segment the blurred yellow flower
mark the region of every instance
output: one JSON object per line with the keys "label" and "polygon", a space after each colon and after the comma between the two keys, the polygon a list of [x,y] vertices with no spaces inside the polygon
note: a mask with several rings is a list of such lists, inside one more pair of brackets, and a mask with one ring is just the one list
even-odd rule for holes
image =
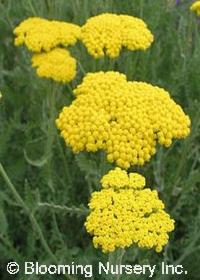
{"label": "blurred yellow flower", "polygon": [[76,74],[76,61],[70,54],[66,49],[58,48],[56,48],[47,53],[42,53],[34,54],[32,58],[32,66],[37,68],[37,74],[39,77],[50,78],[58,82],[68,82],[74,79],[74,78]]}
{"label": "blurred yellow flower", "polygon": [[82,151],[95,152],[99,150],[106,150],[108,161],[115,162],[118,166],[126,169],[133,165],[142,165],[154,155],[156,151],[156,142],[166,147],[170,146],[173,139],[185,138],[190,133],[190,119],[183,111],[180,106],[175,103],[168,93],[164,89],[142,82],[127,82],[126,76],[117,72],[109,71],[111,72],[100,72],[87,74],[83,81],[74,91],[77,97],[69,107],[64,107],[56,122],[58,128],[67,145],[71,146],[73,152],[77,153]]}
{"label": "blurred yellow flower", "polygon": [[147,27],[143,20],[132,16],[124,15],[120,15],[105,13],[88,19],[86,23],[82,26],[81,31],[81,39],[83,43],[86,47],[88,51],[93,57],[98,58],[107,55],[113,58],[119,56],[122,47],[125,47],[130,50],[145,50],[150,46],[153,41],[153,36],[150,31]]}
{"label": "blurred yellow flower", "polygon": [[199,17],[200,15],[200,1],[196,1],[191,5],[190,9],[191,11],[196,12]]}
{"label": "blurred yellow flower", "polygon": [[[131,185],[125,189],[124,188],[123,181],[120,185],[120,178],[118,187],[114,189],[112,188],[104,189],[99,192],[93,192],[89,207],[91,211],[85,223],[87,232],[93,236],[93,243],[96,248],[100,247],[104,253],[113,251],[117,248],[124,248],[135,244],[141,248],[154,249],[159,253],[168,242],[168,233],[174,230],[174,222],[165,211],[163,202],[158,197],[157,191],[149,189],[141,190],[142,186],[137,189],[133,189]],[[120,170],[117,171],[116,183],[118,179],[118,175],[120,176]],[[110,184],[112,185],[113,179],[111,176]],[[124,171],[121,170],[122,176],[124,176]],[[134,178],[137,174],[133,174]],[[102,179],[103,182],[105,175]],[[136,176],[142,176],[138,174]]]}
{"label": "blurred yellow flower", "polygon": [[36,17],[32,17],[27,19],[22,22],[14,29],[14,33],[16,36],[15,41],[15,45],[17,46],[25,44],[30,51],[34,52],[38,52],[45,51],[47,52],[54,48],[58,46],[63,46],[74,45],[79,37],[80,33],[80,27],[74,24],[59,21],[51,20],[53,21],[42,18]]}

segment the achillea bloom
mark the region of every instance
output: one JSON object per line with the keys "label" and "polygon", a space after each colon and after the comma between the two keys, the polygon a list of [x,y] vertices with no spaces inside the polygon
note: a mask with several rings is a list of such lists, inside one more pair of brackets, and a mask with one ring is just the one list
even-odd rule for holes
{"label": "achillea bloom", "polygon": [[57,127],[61,130],[61,134],[67,145],[71,146],[73,152],[77,153],[82,151],[95,152],[99,150],[105,150],[107,154],[107,159],[111,162],[115,162],[119,166],[126,169],[133,165],[142,165],[154,155],[156,151],[156,142],[166,147],[170,146],[174,138],[184,138],[190,133],[190,119],[183,111],[170,97],[169,93],[163,89],[143,82],[127,82],[126,76],[117,72],[108,72],[88,73],[83,82],[73,91],[77,97],[69,107],[64,107],[59,117],[56,121]]}
{"label": "achillea bloom", "polygon": [[132,16],[124,15],[119,15],[106,13],[88,19],[85,25],[82,26],[81,31],[81,39],[83,43],[86,47],[88,51],[93,57],[98,58],[107,55],[113,58],[119,56],[122,47],[125,47],[130,50],[145,50],[150,46],[153,41],[153,36],[142,19],[136,18]]}
{"label": "achillea bloom", "polygon": [[[137,183],[138,188],[134,189],[132,184],[128,185],[124,189],[124,184],[121,185],[121,177],[118,182],[118,177],[120,174],[120,169],[112,171],[116,173],[116,180],[119,184],[117,187],[104,189],[99,192],[93,192],[89,207],[91,212],[87,218],[85,225],[87,230],[93,237],[93,243],[96,248],[100,247],[104,253],[111,252],[118,248],[124,248],[135,244],[141,248],[154,249],[159,253],[166,244],[168,241],[168,233],[174,230],[174,222],[165,211],[163,202],[158,197],[157,191],[149,189],[142,189],[142,185],[139,187]],[[141,175],[133,173],[128,176],[126,173],[127,181],[131,179],[130,178],[138,180],[138,176],[142,177]],[[113,185],[113,177],[111,176],[111,181],[107,183]],[[125,172],[121,170],[122,176],[125,176]],[[104,176],[101,180],[104,181]]]}
{"label": "achillea bloom", "polygon": [[116,189],[116,190],[120,188],[120,189],[124,188],[125,189],[130,188],[128,189],[132,188],[135,190],[142,189],[145,185],[146,184],[145,179],[143,176],[137,173],[133,173],[127,174],[128,173],[124,170],[122,170],[118,167],[117,167],[113,170],[109,171],[109,173],[104,176],[103,177],[101,181],[102,187],[106,189],[111,188]]}
{"label": "achillea bloom", "polygon": [[16,36],[15,41],[15,45],[17,46],[25,44],[30,51],[34,52],[38,52],[45,51],[47,52],[54,48],[58,46],[63,46],[74,45],[79,37],[80,33],[80,27],[74,24],[59,21],[49,20],[37,17],[32,17],[27,19],[22,22],[15,28],[14,33]]}
{"label": "achillea bloom", "polygon": [[32,66],[37,68],[37,74],[39,77],[50,78],[58,82],[68,82],[74,79],[74,78],[76,74],[76,61],[70,54],[66,49],[58,48],[56,48],[47,53],[43,52],[45,53],[34,54],[32,58]]}
{"label": "achillea bloom", "polygon": [[200,15],[200,1],[196,1],[191,5],[190,9],[191,11],[196,12],[199,17]]}

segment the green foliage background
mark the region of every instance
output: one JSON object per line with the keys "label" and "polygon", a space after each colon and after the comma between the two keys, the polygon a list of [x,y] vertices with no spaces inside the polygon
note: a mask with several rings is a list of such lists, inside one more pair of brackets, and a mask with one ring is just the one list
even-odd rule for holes
{"label": "green foliage background", "polygon": [[[10,279],[5,270],[7,262],[14,260],[21,264],[25,261],[35,261],[50,264],[56,261],[64,264],[73,262],[96,265],[98,261],[107,262],[108,256],[93,248],[90,236],[86,232],[83,224],[88,211],[86,207],[91,191],[99,189],[99,179],[111,166],[105,163],[104,153],[94,155],[82,154],[75,156],[66,148],[55,127],[54,120],[63,106],[72,102],[72,90],[82,79],[84,72],[113,69],[125,73],[129,79],[144,81],[166,88],[192,119],[192,134],[185,140],[177,141],[168,149],[157,147],[157,155],[143,168],[132,168],[146,175],[149,186],[159,190],[160,196],[165,203],[167,210],[176,221],[176,229],[170,236],[170,241],[163,252],[158,254],[153,251],[141,250],[131,247],[127,251],[122,263],[159,264],[163,261],[173,264],[182,264],[189,274],[180,276],[162,275],[158,271],[154,279],[199,279],[200,269],[199,265],[200,261],[199,251],[200,247],[200,194],[199,190],[200,176],[200,66],[200,24],[195,15],[190,13],[189,8],[192,1],[181,1],[177,6],[175,0],[46,0],[0,0],[0,87],[3,97],[0,103],[0,160],[13,184],[23,200],[17,199],[16,195],[1,176],[0,181],[0,279],[5,280]],[[58,85],[38,78],[30,65],[30,55],[24,47],[14,48],[12,29],[23,20],[31,15],[83,24],[87,18],[102,12],[113,12],[139,16],[145,20],[155,36],[155,42],[147,52],[134,52],[124,51],[121,56],[113,61],[107,59],[93,60],[80,43],[71,50],[79,62],[78,73],[72,84],[66,86]],[[28,279],[67,279],[63,276],[24,276],[22,270],[21,274],[10,278],[19,280]],[[148,276],[123,276],[119,279],[147,279]],[[92,279],[112,279],[111,275],[101,277],[96,272]],[[85,279],[80,274],[72,279]],[[113,263],[117,256],[112,256]]]}

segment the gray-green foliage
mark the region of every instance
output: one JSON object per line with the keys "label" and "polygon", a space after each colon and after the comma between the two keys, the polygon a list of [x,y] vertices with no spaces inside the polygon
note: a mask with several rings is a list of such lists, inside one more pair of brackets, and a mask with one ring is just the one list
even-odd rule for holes
{"label": "gray-green foliage", "polygon": [[[170,91],[173,97],[191,117],[192,121],[191,135],[185,140],[177,141],[168,149],[158,147],[157,153],[149,164],[142,168],[132,169],[138,170],[147,177],[148,184],[159,191],[169,213],[176,221],[176,229],[170,237],[170,241],[163,253],[158,254],[153,251],[139,250],[133,247],[128,249],[123,260],[124,263],[149,263],[158,265],[163,261],[184,265],[189,275],[163,276],[158,273],[155,279],[199,279],[200,270],[199,266],[200,232],[200,171],[200,135],[200,35],[199,19],[188,11],[191,1],[182,0],[178,6],[173,0],[42,0],[0,0],[0,89],[3,95],[0,106],[0,160],[12,182],[29,210],[24,209],[4,180],[0,178],[0,274],[2,280],[9,279],[4,269],[9,260],[15,260],[22,264],[25,260],[39,261],[41,263],[50,263],[55,262],[46,249],[37,228],[30,217],[33,216],[48,245],[58,262],[66,263],[74,261],[83,264],[89,263],[95,265],[100,260],[106,262],[108,257],[92,247],[91,239],[84,229],[84,221],[87,214],[87,204],[91,191],[99,189],[99,179],[112,166],[103,164],[105,156],[102,152],[95,155],[82,154],[74,156],[70,150],[66,148],[54,125],[54,120],[64,104],[70,104],[73,98],[71,91],[82,79],[83,72],[113,69],[125,73],[129,79],[141,80],[161,86]],[[30,16],[36,16],[69,21],[82,25],[87,18],[102,12],[111,12],[124,13],[142,17],[155,35],[155,42],[147,52],[122,52],[121,56],[113,61],[107,59],[93,60],[80,43],[71,50],[80,63],[77,77],[69,86],[53,85],[49,82],[38,78],[30,65],[30,56],[24,47],[14,48],[12,30],[22,20]],[[22,272],[14,279],[42,279],[38,276],[24,276]],[[95,273],[94,279],[105,279]],[[147,279],[148,277],[141,276],[134,279]],[[57,279],[47,275],[44,279]],[[75,276],[74,279],[83,279],[83,276]],[[122,275],[121,279],[133,279]],[[51,101],[54,93],[55,100]]]}

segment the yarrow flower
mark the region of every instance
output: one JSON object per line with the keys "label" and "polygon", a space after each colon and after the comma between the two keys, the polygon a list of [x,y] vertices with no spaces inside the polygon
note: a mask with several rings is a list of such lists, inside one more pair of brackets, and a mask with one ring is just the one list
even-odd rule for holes
{"label": "yarrow flower", "polygon": [[145,186],[146,182],[145,183],[145,178],[141,175],[137,173],[133,173],[127,174],[128,173],[124,170],[122,170],[118,167],[117,167],[113,170],[112,170],[101,179],[101,181],[102,187],[106,189],[111,188],[116,189],[129,188],[133,188],[134,190],[141,189]]}
{"label": "yarrow flower", "polygon": [[14,33],[16,36],[15,41],[15,45],[17,46],[25,44],[28,49],[33,52],[40,52],[44,51],[48,52],[52,49],[58,46],[63,46],[74,45],[79,37],[80,33],[80,27],[76,25],[71,23],[52,20],[53,21],[42,18],[36,17],[32,17],[27,19],[22,22],[14,29]]}
{"label": "yarrow flower", "polygon": [[[91,212],[87,218],[85,224],[87,232],[93,236],[93,243],[96,248],[100,247],[104,253],[113,251],[117,248],[124,248],[135,244],[141,248],[154,249],[159,253],[167,243],[169,238],[168,233],[174,230],[174,220],[165,212],[163,202],[158,198],[158,194],[156,190],[146,189],[142,189],[142,185],[139,188],[138,181],[138,175],[140,179],[142,176],[136,173],[128,174],[118,168],[112,171],[102,178],[102,182],[106,179],[108,184],[113,185],[113,176],[115,172],[116,177],[117,189],[116,186],[93,193],[89,206]],[[124,184],[120,177],[121,176],[125,178],[126,175],[126,188],[124,188]],[[135,179],[136,183],[134,188],[130,178]],[[109,183],[109,175],[111,180]],[[129,180],[130,185],[127,184]],[[142,184],[145,179],[143,179]]]}
{"label": "yarrow flower", "polygon": [[32,66],[37,68],[37,75],[40,77],[50,78],[58,82],[67,82],[72,81],[76,74],[76,61],[70,54],[68,50],[60,48],[56,48],[47,53],[42,53],[34,54],[32,58]]}
{"label": "yarrow flower", "polygon": [[199,17],[200,15],[200,1],[196,1],[191,5],[190,9],[191,11],[196,12]]}
{"label": "yarrow flower", "polygon": [[132,51],[135,50],[145,50],[150,46],[153,41],[153,36],[144,21],[138,18],[132,16],[124,15],[119,15],[106,13],[100,15],[89,18],[86,23],[82,26],[81,30],[81,34],[80,38],[90,54],[91,55],[96,58],[103,57],[105,54],[113,58],[119,56],[122,46]]}
{"label": "yarrow flower", "polygon": [[88,73],[83,81],[74,91],[76,98],[69,107],[64,107],[56,122],[58,128],[67,145],[71,146],[74,154],[82,151],[95,152],[99,150],[106,150],[108,161],[115,162],[118,166],[126,169],[133,165],[142,165],[154,155],[156,151],[156,142],[166,147],[170,146],[174,138],[184,138],[190,133],[190,119],[183,111],[170,97],[169,93],[163,89],[143,82],[127,82],[126,76],[117,72],[111,71],[107,72]]}

